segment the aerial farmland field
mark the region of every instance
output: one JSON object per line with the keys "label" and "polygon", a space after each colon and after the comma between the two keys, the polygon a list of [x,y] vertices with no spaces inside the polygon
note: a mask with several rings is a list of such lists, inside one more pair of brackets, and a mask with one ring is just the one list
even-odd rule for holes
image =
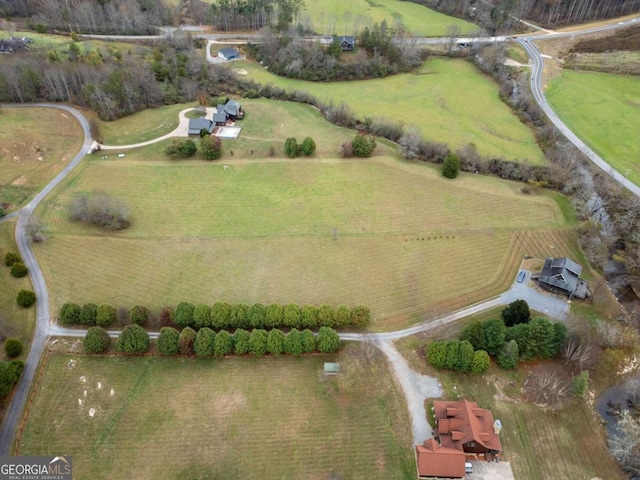
{"label": "aerial farmland field", "polygon": [[[51,233],[49,241],[34,247],[50,288],[54,312],[66,301],[106,303],[127,306],[141,303],[155,309],[185,301],[212,303],[219,300],[248,303],[366,304],[373,311],[373,329],[399,328],[419,320],[434,308],[456,309],[499,293],[509,286],[524,254],[544,257],[552,247],[557,254],[573,251],[572,219],[565,218],[556,194],[523,194],[518,184],[465,173],[454,182],[443,178],[435,166],[397,160],[392,149],[381,144],[372,159],[341,160],[336,154],[339,144],[354,133],[326,123],[312,107],[298,104],[259,100],[244,102],[248,117],[243,134],[250,143],[226,143],[224,159],[213,163],[196,160],[170,160],[162,154],[162,144],[128,152],[125,158],[90,156],[50,197],[40,212]],[[103,189],[130,204],[133,227],[120,232],[108,233],[68,221],[66,207],[75,193]],[[252,121],[259,137],[314,136],[319,145],[317,158],[283,159],[280,143],[275,157],[268,157],[252,141]]]}
{"label": "aerial farmland field", "polygon": [[[371,351],[366,355],[356,347],[338,355],[299,357],[243,357],[200,360],[189,358],[126,358],[92,357],[51,354],[30,407],[25,429],[16,452],[21,455],[36,455],[60,450],[74,457],[74,479],[96,480],[109,478],[172,479],[216,478],[223,479],[307,479],[312,478],[407,479],[415,469],[411,448],[411,428],[403,397],[398,393],[381,352]],[[344,368],[340,377],[328,378],[322,373],[323,361],[340,361]]]}

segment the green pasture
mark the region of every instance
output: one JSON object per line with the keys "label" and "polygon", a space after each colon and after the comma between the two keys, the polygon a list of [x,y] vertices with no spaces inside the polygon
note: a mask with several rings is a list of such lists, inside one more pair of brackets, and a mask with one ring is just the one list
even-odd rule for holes
{"label": "green pasture", "polygon": [[126,145],[139,143],[151,140],[171,132],[178,126],[179,120],[178,116],[179,112],[185,109],[195,107],[196,103],[191,103],[179,104],[147,109],[141,111],[114,121],[105,121],[97,120],[104,145]]}
{"label": "green pasture", "polygon": [[[555,194],[524,195],[519,184],[466,173],[453,182],[442,178],[438,166],[397,160],[392,149],[381,144],[372,159],[337,159],[339,144],[353,137],[353,132],[327,123],[310,105],[250,99],[243,103],[246,114],[240,140],[223,142],[223,159],[212,163],[201,160],[169,160],[163,153],[166,142],[126,152],[126,158],[116,158],[117,150],[104,159],[99,155],[90,157],[65,179],[38,211],[51,233],[48,242],[34,246],[48,283],[54,313],[66,301],[108,303],[128,306],[141,303],[155,309],[185,300],[212,303],[218,300],[249,303],[367,304],[372,310],[376,330],[395,329],[417,321],[434,307],[454,310],[500,293],[510,286],[524,253],[544,258],[553,244],[557,251],[569,252],[573,244],[571,229],[576,219],[566,215],[562,198]],[[68,221],[67,206],[74,194],[98,189],[108,191],[130,205],[132,226],[124,231],[112,233]],[[310,134],[319,145],[315,157],[283,158],[282,146],[289,135],[301,139]]]}
{"label": "green pasture", "polygon": [[637,136],[640,131],[640,77],[588,72],[565,71],[551,82],[547,91],[547,98],[561,118],[575,133],[618,171],[640,186],[640,143]]}
{"label": "green pasture", "polygon": [[0,112],[0,205],[5,204],[10,212],[25,203],[59,173],[79,150],[82,144],[82,131],[76,119],[66,112],[52,108],[2,108]]}
{"label": "green pasture", "polygon": [[427,140],[447,143],[454,149],[473,142],[481,154],[515,160],[527,159],[530,163],[539,164],[545,162],[544,157],[532,134],[500,99],[496,84],[467,61],[431,58],[418,70],[381,79],[343,82],[309,82],[279,77],[267,71],[257,63],[248,61],[235,62],[232,67],[248,71],[246,78],[265,84],[270,83],[286,89],[308,91],[323,102],[347,103],[359,118],[382,118],[408,126],[416,125]]}
{"label": "green pasture", "polygon": [[[74,479],[151,478],[156,480],[208,478],[279,479],[339,478],[360,479],[410,479],[415,469],[411,443],[411,428],[405,404],[393,381],[383,356],[377,351],[365,356],[355,348],[346,353],[329,356],[204,359],[146,357],[138,358],[79,357],[52,354],[46,366],[43,377],[34,395],[24,433],[15,453],[22,455],[44,455],[57,450],[73,457]],[[324,361],[340,361],[347,372],[337,377],[327,377],[322,373]],[[95,416],[89,417],[90,408],[95,410]]]}
{"label": "green pasture", "polygon": [[478,30],[478,26],[464,20],[442,14],[418,4],[399,0],[351,0],[347,2],[340,0],[305,0],[305,7],[300,16],[301,23],[305,25],[309,22],[313,30],[319,34],[328,35],[354,35],[364,27],[385,21],[391,26],[398,27],[402,26],[404,30],[418,36],[446,36],[447,28],[453,25],[457,26],[463,35]]}
{"label": "green pasture", "polygon": [[[524,366],[515,371],[500,370],[494,363],[485,375],[456,374],[449,371],[435,369],[428,365],[421,351],[428,342],[414,336],[396,342],[396,346],[414,369],[424,374],[437,376],[443,386],[445,400],[464,398],[477,402],[480,407],[490,409],[494,418],[501,420],[503,427],[499,437],[503,448],[502,458],[510,463],[516,479],[543,480],[554,478],[603,478],[621,480],[625,477],[620,468],[609,452],[605,431],[600,418],[586,399],[568,399],[563,405],[545,406],[532,403],[523,397],[521,390],[524,381],[529,373],[535,369],[537,373],[558,371],[562,368],[553,362],[546,362]],[[589,442],[575,442],[579,438],[588,438]],[[431,403],[428,399],[426,405],[430,407]]]}

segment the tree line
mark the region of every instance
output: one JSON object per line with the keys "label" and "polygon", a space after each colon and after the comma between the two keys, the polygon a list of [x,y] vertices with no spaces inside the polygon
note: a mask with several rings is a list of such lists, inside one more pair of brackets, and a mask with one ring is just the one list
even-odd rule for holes
{"label": "tree line", "polygon": [[[161,355],[194,355],[198,358],[227,356],[232,354],[261,356],[267,354],[276,355],[285,354],[298,355],[315,352],[326,353],[336,352],[341,346],[339,335],[333,328],[321,327],[316,337],[309,328],[302,331],[295,328],[286,333],[278,329],[267,331],[263,329],[253,329],[249,331],[239,328],[232,334],[225,330],[215,331],[207,327],[200,328],[197,332],[188,326],[179,331],[171,327],[162,327],[155,344]],[[115,352],[131,355],[148,353],[151,344],[149,334],[139,325],[135,324],[126,326],[117,339],[115,345]],[[112,340],[105,328],[94,326],[89,328],[83,340],[83,346],[86,353],[101,354],[108,352],[112,346]]]}
{"label": "tree line", "polygon": [[[171,323],[181,328],[209,328],[217,330],[225,329],[298,328],[310,328],[329,327],[342,328],[349,327],[364,328],[370,323],[370,312],[367,307],[359,305],[351,308],[342,305],[335,308],[326,304],[318,307],[309,305],[301,306],[294,304],[271,304],[266,306],[258,303],[250,306],[243,304],[232,304],[225,302],[217,302],[212,305],[180,302],[175,309],[166,307],[160,315],[168,317],[166,323]],[[130,323],[143,326],[149,323],[152,313],[146,306],[136,305],[123,312],[110,305],[89,303],[82,305],[66,302],[61,308],[59,318],[61,324],[67,326],[75,325],[109,327],[119,321],[121,324]]]}
{"label": "tree line", "polygon": [[539,23],[548,27],[553,27],[621,16],[637,12],[640,7],[640,0],[499,0],[490,2],[486,1],[466,0],[405,0],[423,5],[445,14],[455,16],[478,24],[492,33],[499,31],[504,32],[522,28],[518,19],[523,19]]}
{"label": "tree line", "polygon": [[194,100],[200,90],[215,96],[234,89],[235,81],[231,72],[224,67],[210,65],[195,50],[194,40],[187,36],[180,36],[158,43],[153,47],[140,47],[124,52],[115,46],[90,48],[87,43],[82,51],[75,42],[71,43],[66,51],[55,48],[46,53],[30,52],[7,56],[0,65],[0,101],[21,103],[38,101],[71,102],[91,108],[104,120],[113,120],[136,112],[145,108]]}

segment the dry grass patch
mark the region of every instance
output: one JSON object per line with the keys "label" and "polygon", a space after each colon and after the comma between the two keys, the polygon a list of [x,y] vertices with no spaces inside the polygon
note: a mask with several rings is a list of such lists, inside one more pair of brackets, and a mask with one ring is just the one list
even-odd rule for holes
{"label": "dry grass patch", "polygon": [[74,117],[68,113],[54,108],[2,108],[0,115],[0,205],[5,205],[10,212],[25,203],[34,194],[47,184],[73,157],[82,146],[82,132],[80,126]]}
{"label": "dry grass patch", "polygon": [[[377,353],[362,366],[362,375],[348,385],[335,378],[324,378],[322,364],[337,357],[318,356],[301,358],[232,358],[202,361],[186,358],[101,358],[52,355],[48,363],[17,453],[24,455],[62,450],[74,456],[74,479],[133,478],[173,479],[201,477],[274,479],[345,478],[408,478],[414,468],[408,415],[381,355]],[[354,354],[349,350],[336,358],[346,361]],[[95,416],[88,416],[91,408],[95,409]],[[69,369],[70,359],[78,362]]]}

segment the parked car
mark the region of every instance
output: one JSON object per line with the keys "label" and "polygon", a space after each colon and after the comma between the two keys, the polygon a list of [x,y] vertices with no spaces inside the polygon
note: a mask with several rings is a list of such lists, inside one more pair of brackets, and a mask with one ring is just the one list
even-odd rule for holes
{"label": "parked car", "polygon": [[526,272],[524,271],[520,271],[519,276],[518,274],[517,281],[518,283],[522,283],[524,281],[526,274]]}
{"label": "parked car", "polygon": [[465,462],[465,473],[473,473],[473,467],[472,463],[468,462]]}

